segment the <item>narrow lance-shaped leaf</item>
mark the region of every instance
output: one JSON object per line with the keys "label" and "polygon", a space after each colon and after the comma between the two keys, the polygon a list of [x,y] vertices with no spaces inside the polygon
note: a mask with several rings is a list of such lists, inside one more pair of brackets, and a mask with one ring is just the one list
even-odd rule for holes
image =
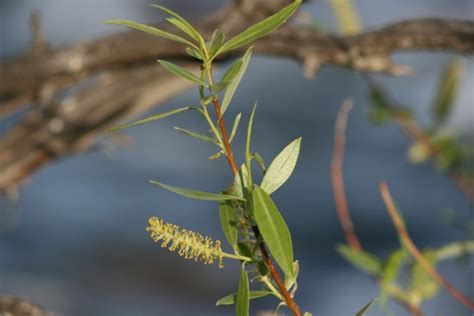
{"label": "narrow lance-shaped leaf", "polygon": [[109,129],[106,131],[114,131],[139,125],[157,120],[164,118],[183,112],[191,110],[197,110],[197,108],[189,106],[185,107],[174,110],[159,114],[151,116],[141,120],[128,124],[115,127]]}
{"label": "narrow lance-shaped leaf", "polygon": [[228,243],[236,250],[237,244],[237,236],[238,232],[236,224],[236,211],[234,207],[230,203],[222,200],[219,204],[219,211],[221,227]]}
{"label": "narrow lance-shaped leaf", "polygon": [[234,180],[233,188],[234,194],[235,194],[243,198],[244,198],[246,192],[248,187],[248,181],[247,183],[248,176],[248,172],[245,164],[242,164],[241,168],[240,168],[238,173],[235,175]]}
{"label": "narrow lance-shaped leaf", "polygon": [[438,123],[441,123],[449,114],[452,107],[453,103],[459,83],[460,76],[462,68],[459,60],[455,60],[448,65],[442,74],[439,85],[437,90],[438,92],[433,108],[434,115]]}
{"label": "narrow lance-shaped leaf", "polygon": [[282,216],[274,203],[268,194],[264,190],[257,186],[255,186],[252,194],[253,210],[256,222],[263,238],[265,241],[272,255],[284,273],[294,280],[293,261],[293,250],[290,232]]}
{"label": "narrow lance-shaped leaf", "polygon": [[218,52],[218,55],[245,45],[250,43],[272,32],[282,24],[296,11],[300,4],[302,0],[296,0],[295,2],[287,6],[273,15],[254,25],[237,35],[224,44]]}
{"label": "narrow lance-shaped leaf", "polygon": [[167,70],[175,75],[185,79],[193,82],[201,86],[207,87],[208,85],[201,79],[188,70],[182,67],[166,61],[162,60],[158,60],[159,63]]}
{"label": "narrow lance-shaped leaf", "polygon": [[357,312],[355,316],[364,316],[366,313],[377,300],[377,298],[374,298]]}
{"label": "narrow lance-shaped leaf", "polygon": [[[242,58],[242,62],[238,70],[233,77],[229,82],[222,100],[221,109],[223,115],[227,109],[242,78],[246,70],[250,60],[253,51],[253,47],[249,47],[246,52]],[[223,81],[226,77],[224,74]]]}
{"label": "narrow lance-shaped leaf", "polygon": [[251,186],[252,182],[251,167],[251,142],[253,127],[253,123],[256,110],[257,106],[257,102],[255,102],[251,113],[248,125],[246,143],[245,156],[248,175],[247,180],[249,186]]}
{"label": "narrow lance-shaped leaf", "polygon": [[239,316],[248,316],[249,314],[249,302],[250,298],[249,291],[249,282],[246,270],[245,269],[245,263],[243,263],[241,269],[239,284],[236,300],[236,315]]}
{"label": "narrow lance-shaped leaf", "polygon": [[238,200],[244,200],[237,196],[225,194],[217,194],[198,191],[188,189],[178,188],[173,186],[167,185],[155,180],[150,180],[150,183],[157,185],[167,190],[186,197],[194,199],[212,201]]}
{"label": "narrow lance-shaped leaf", "polygon": [[167,8],[160,5],[154,4],[150,4],[151,6],[159,9],[169,14],[175,18],[176,19],[167,19],[168,21],[177,27],[199,43],[201,47],[205,44],[204,40],[198,31],[188,22],[185,19],[175,12]]}
{"label": "narrow lance-shaped leaf", "polygon": [[240,59],[235,60],[228,68],[222,77],[220,82],[227,85],[237,74],[241,67],[242,63],[242,58],[238,58]]}
{"label": "narrow lance-shaped leaf", "polygon": [[140,31],[174,41],[193,47],[193,48],[198,49],[196,45],[189,41],[181,37],[176,35],[159,29],[154,27],[139,23],[128,20],[107,20],[103,22],[104,24],[125,26],[132,29]]}
{"label": "narrow lance-shaped leaf", "polygon": [[229,139],[229,143],[230,141],[231,143],[234,138],[238,129],[238,128],[240,121],[241,117],[241,113],[239,113],[235,118],[232,129]]}
{"label": "narrow lance-shaped leaf", "polygon": [[215,144],[217,144],[216,140],[213,138],[209,136],[199,133],[186,129],[178,127],[174,127],[174,129],[184,134],[203,141],[209,142]]}
{"label": "narrow lance-shaped leaf", "polygon": [[224,34],[219,30],[215,30],[212,36],[210,50],[211,59],[214,55],[222,46],[224,44],[225,38]]}
{"label": "narrow lance-shaped leaf", "polygon": [[[231,305],[235,304],[237,296],[237,294],[230,294],[220,299],[216,302],[216,306],[227,305]],[[250,291],[249,294],[249,299],[255,299],[271,295],[274,293],[268,291]]]}
{"label": "narrow lance-shaped leaf", "polygon": [[262,180],[261,187],[269,194],[271,194],[277,190],[280,186],[284,184],[291,175],[295,167],[299,154],[301,143],[301,138],[298,138],[285,147],[277,156],[272,162],[268,168]]}

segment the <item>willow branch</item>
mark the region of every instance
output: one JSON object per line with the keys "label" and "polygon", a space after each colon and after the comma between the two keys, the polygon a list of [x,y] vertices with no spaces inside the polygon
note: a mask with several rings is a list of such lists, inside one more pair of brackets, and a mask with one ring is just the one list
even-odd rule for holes
{"label": "willow branch", "polygon": [[[197,67],[184,52],[182,45],[134,31],[120,33],[90,41],[54,48],[47,46],[46,36],[40,32],[33,34],[32,49],[23,55],[0,62],[0,117],[9,115],[24,105],[33,103],[33,107],[0,140],[0,191],[9,191],[26,181],[30,175],[43,166],[57,159],[86,150],[105,129],[161,104],[166,100],[184,91],[190,86],[180,81],[175,87],[170,84],[174,79],[158,70],[155,62],[156,58],[172,60],[192,70]],[[303,25],[288,24],[264,39],[257,41],[255,51],[261,54],[290,58],[302,63],[306,76],[314,75],[322,65],[334,65],[353,68],[360,71],[381,72],[398,75],[406,73],[407,68],[393,63],[389,56],[395,52],[418,50],[441,50],[459,54],[469,54],[474,52],[474,22],[436,19],[418,19],[401,22],[353,36],[334,36]],[[240,32],[250,25],[277,11],[292,0],[234,0],[227,6],[193,24],[208,38],[214,29],[219,28],[229,37]],[[66,99],[60,97],[66,88],[74,88]],[[165,30],[175,32],[170,27],[159,25]],[[39,25],[39,19],[35,17],[31,23]]]}
{"label": "willow branch", "polygon": [[443,277],[436,270],[423,256],[411,239],[401,219],[390,193],[386,182],[382,182],[380,185],[380,190],[388,212],[395,227],[407,250],[411,254],[426,273],[428,273],[437,284],[442,287],[455,299],[467,307],[472,311],[474,310],[474,301],[466,296]]}

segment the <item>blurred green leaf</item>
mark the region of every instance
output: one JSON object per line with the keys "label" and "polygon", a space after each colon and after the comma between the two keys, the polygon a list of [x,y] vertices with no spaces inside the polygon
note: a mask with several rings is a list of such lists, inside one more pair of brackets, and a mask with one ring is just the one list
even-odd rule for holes
{"label": "blurred green leaf", "polygon": [[[223,115],[227,109],[242,78],[246,70],[250,60],[252,54],[253,46],[248,48],[241,60],[242,61],[237,72],[233,64],[229,70],[233,73],[226,73],[223,77],[223,82],[227,82],[228,82],[227,87],[222,100],[221,109]],[[229,80],[225,81],[224,80]]]}
{"label": "blurred green leaf", "polygon": [[444,70],[441,76],[437,91],[439,91],[435,99],[433,106],[433,113],[438,124],[444,121],[449,114],[453,104],[454,100],[459,84],[461,72],[461,60],[455,60],[450,62]]}
{"label": "blurred green leaf", "polygon": [[[416,262],[414,262],[411,267],[410,276],[411,276],[410,281],[410,292],[415,293],[423,300],[430,299],[434,297],[439,291],[439,286],[423,268]],[[432,250],[426,250],[423,253],[423,257],[432,265],[430,266],[436,267],[436,252]]]}
{"label": "blurred green leaf", "polygon": [[199,49],[196,45],[189,41],[181,37],[165,31],[163,31],[154,27],[139,23],[128,20],[107,20],[103,22],[104,24],[115,25],[125,26],[129,28],[147,33],[178,42],[187,45],[196,49]]}
{"label": "blurred green leaf", "polygon": [[381,290],[380,295],[380,305],[384,306],[389,295],[388,289],[391,283],[397,278],[399,270],[406,259],[406,254],[403,250],[399,249],[391,254],[388,259],[384,265],[382,273],[382,277],[380,283]]}
{"label": "blurred green leaf", "polygon": [[431,153],[430,148],[428,148],[425,144],[414,142],[410,147],[408,151],[408,159],[413,163],[422,163],[427,161],[431,157]]}
{"label": "blurred green leaf", "polygon": [[237,246],[237,238],[238,230],[236,224],[236,211],[234,207],[227,201],[219,201],[219,210],[220,220],[221,226],[227,241],[235,250]]}
{"label": "blurred green leaf", "polygon": [[220,157],[223,153],[224,152],[220,151],[214,154],[207,158],[210,160],[215,160],[219,158],[220,158]]}
{"label": "blurred green leaf", "polygon": [[179,109],[173,110],[148,117],[144,119],[128,124],[115,127],[106,130],[110,132],[115,131],[126,128],[132,127],[146,123],[154,121],[174,115],[183,112],[191,110],[197,110],[197,108],[191,106],[180,108]]}
{"label": "blurred green leaf", "polygon": [[243,200],[242,198],[237,196],[225,194],[218,194],[196,191],[188,189],[178,188],[173,186],[167,185],[155,180],[150,180],[150,183],[157,185],[167,190],[186,197],[194,199],[210,201],[214,201],[237,200]]}
{"label": "blurred green leaf", "polygon": [[381,261],[377,257],[370,253],[366,251],[362,250],[356,250],[350,247],[345,244],[338,244],[336,249],[338,253],[354,266],[363,271],[370,274],[376,276],[381,274],[382,270],[382,265]]}
{"label": "blurred green leaf", "polygon": [[[230,294],[220,299],[216,302],[216,306],[225,305],[231,305],[235,304],[236,300],[237,294]],[[273,292],[265,291],[250,291],[249,294],[249,299],[254,299],[259,298],[273,294],[271,293]]]}
{"label": "blurred green leaf", "polygon": [[236,300],[236,316],[249,316],[249,302],[250,298],[249,289],[249,282],[246,270],[245,269],[245,263],[243,263],[241,267],[241,271],[240,275],[239,284]]}
{"label": "blurred green leaf", "polygon": [[217,54],[221,54],[237,48],[248,44],[272,32],[287,20],[298,8],[302,1],[300,0],[296,0],[296,1],[269,17],[258,23],[250,27],[241,33],[232,38],[223,45]]}
{"label": "blurred green leaf", "polygon": [[376,298],[373,299],[363,307],[362,308],[362,309],[357,312],[355,316],[364,316],[366,313],[376,301],[378,299]]}
{"label": "blurred green leaf", "polygon": [[295,275],[295,271],[293,269],[293,250],[290,232],[282,216],[274,203],[268,194],[263,189],[258,186],[255,186],[252,193],[253,211],[259,230],[269,249],[272,255],[286,276],[294,279]]}
{"label": "blurred green leaf", "polygon": [[301,137],[294,140],[281,151],[272,162],[268,168],[264,176],[262,181],[261,186],[268,194],[271,194],[277,190],[281,186],[286,182],[291,175],[296,165],[297,160],[299,155],[301,144]]}
{"label": "blurred green leaf", "polygon": [[206,83],[198,77],[188,70],[184,68],[169,62],[162,60],[158,60],[158,61],[165,69],[174,74],[182,78],[193,82],[201,86],[208,87],[207,83]]}

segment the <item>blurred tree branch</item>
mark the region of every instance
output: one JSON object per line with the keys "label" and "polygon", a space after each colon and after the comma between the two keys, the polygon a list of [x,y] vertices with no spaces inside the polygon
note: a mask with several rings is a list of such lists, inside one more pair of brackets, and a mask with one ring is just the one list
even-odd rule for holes
{"label": "blurred tree branch", "polygon": [[[87,42],[52,49],[40,31],[33,35],[32,49],[22,56],[2,62],[0,66],[0,119],[31,103],[35,104],[0,140],[0,190],[5,191],[13,190],[39,168],[58,158],[86,150],[105,129],[130,116],[139,114],[163,102],[187,89],[190,85],[169,75],[155,63],[157,58],[181,60],[183,65],[195,71],[200,66],[183,53],[181,45],[150,36],[139,32],[125,32]],[[322,65],[334,65],[348,67],[361,71],[402,75],[410,72],[410,67],[393,63],[390,56],[394,52],[414,50],[440,50],[460,54],[472,54],[474,50],[474,22],[436,19],[418,19],[397,23],[357,35],[337,36],[325,33],[308,26],[287,24],[275,33],[257,42],[255,52],[262,54],[291,58],[302,63],[305,75],[312,78]],[[195,23],[198,29],[208,36],[218,27],[229,36],[238,33],[251,24],[275,12],[284,5],[289,4],[289,0],[235,0],[226,7]],[[71,87],[70,95],[61,99],[57,94]],[[32,24],[40,30],[40,25],[36,17]],[[171,32],[175,31],[165,26],[160,27]]]}

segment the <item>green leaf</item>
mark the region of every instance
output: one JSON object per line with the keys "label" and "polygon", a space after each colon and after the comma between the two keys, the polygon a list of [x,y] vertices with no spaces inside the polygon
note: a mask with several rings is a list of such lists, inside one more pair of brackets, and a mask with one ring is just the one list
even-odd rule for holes
{"label": "green leaf", "polygon": [[197,50],[193,48],[187,47],[185,50],[189,55],[197,59],[202,61],[204,59],[200,52]]}
{"label": "green leaf", "polygon": [[250,60],[253,51],[253,47],[249,47],[241,59],[241,63],[238,71],[234,71],[237,69],[232,69],[234,65],[228,70],[233,72],[228,74],[227,73],[223,76],[223,82],[227,82],[225,80],[229,80],[225,93],[222,100],[221,109],[222,114],[224,114],[228,107],[243,76],[246,70]]}
{"label": "green leaf", "polygon": [[382,264],[380,260],[375,256],[367,251],[361,250],[356,250],[344,244],[339,244],[336,249],[338,253],[353,265],[359,269],[368,273],[375,276],[379,275],[382,271]]}
{"label": "green leaf", "polygon": [[402,265],[406,259],[406,254],[403,250],[399,249],[391,254],[388,259],[383,268],[382,274],[382,278],[380,282],[381,291],[380,294],[380,303],[383,307],[389,295],[388,290],[390,285],[397,277],[399,271]]}
{"label": "green leaf", "polygon": [[227,84],[236,76],[240,69],[242,65],[242,58],[240,58],[236,60],[231,64],[222,77],[221,80],[222,83]]}
{"label": "green leaf", "polygon": [[208,87],[207,83],[206,83],[188,70],[184,68],[169,62],[162,60],[158,60],[159,63],[167,70],[175,75],[185,79],[193,82],[196,83],[201,86]]}
{"label": "green leaf", "polygon": [[199,133],[186,129],[185,129],[178,127],[174,127],[174,129],[186,135],[190,136],[194,138],[215,144],[217,144],[216,140],[210,136]]}
{"label": "green leaf", "polygon": [[159,114],[151,116],[141,120],[128,124],[115,127],[106,130],[110,132],[139,125],[146,123],[164,118],[183,112],[191,110],[197,110],[197,108],[189,106],[185,107],[174,110]]}
{"label": "green leaf", "polygon": [[252,134],[254,118],[257,106],[257,102],[255,101],[250,117],[248,126],[246,144],[246,149],[245,153],[246,163],[248,175],[248,183],[250,186],[252,181],[251,170],[251,153],[250,151]]}
{"label": "green leaf", "polygon": [[302,0],[296,0],[295,2],[287,6],[273,15],[254,25],[232,38],[223,45],[216,55],[224,53],[237,48],[248,44],[272,32],[282,24],[296,11],[300,4]]}
{"label": "green leaf", "polygon": [[215,30],[212,36],[211,41],[210,50],[210,54],[211,58],[213,58],[215,53],[221,48],[224,43],[225,39],[225,37],[223,33],[219,30]]}
{"label": "green leaf", "polygon": [[235,118],[232,129],[229,140],[231,143],[234,138],[238,129],[238,128],[240,121],[241,117],[241,113],[239,113]]}
{"label": "green leaf", "polygon": [[[416,262],[414,262],[411,267],[410,272],[411,280],[410,287],[410,292],[414,293],[424,300],[433,298],[439,291],[439,286],[425,270]],[[425,250],[423,252],[423,256],[434,268],[436,265],[436,252],[432,250]]]}
{"label": "green leaf", "polygon": [[243,200],[242,198],[237,196],[225,194],[218,194],[196,191],[188,189],[178,188],[173,186],[167,185],[155,180],[150,180],[150,183],[155,184],[167,190],[189,198],[200,200],[213,201],[237,200]]}
{"label": "green leaf", "polygon": [[245,164],[243,164],[239,170],[239,172],[235,175],[234,180],[233,189],[235,194],[242,198],[244,198],[247,191],[248,185],[247,181],[248,177],[248,172]]}
{"label": "green leaf", "polygon": [[291,289],[297,282],[296,283],[299,273],[300,270],[299,261],[297,260],[293,262],[293,266],[294,276],[286,275],[285,276],[284,284],[287,289]]}
{"label": "green leaf", "polygon": [[238,230],[236,226],[236,211],[234,207],[230,203],[222,200],[219,204],[219,211],[221,227],[228,243],[236,250],[237,244],[237,238]]}
{"label": "green leaf", "polygon": [[167,8],[160,5],[152,4],[150,4],[151,6],[159,9],[165,12],[174,17],[174,19],[167,19],[168,21],[177,27],[182,31],[188,35],[199,43],[201,47],[205,46],[205,44],[204,40],[198,31],[189,23],[182,17],[173,11]]}
{"label": "green leaf", "polygon": [[454,60],[447,66],[441,76],[437,91],[438,91],[435,101],[433,105],[433,112],[436,120],[438,124],[444,121],[449,114],[452,107],[455,96],[459,85],[461,70],[461,62],[458,60]]}
{"label": "green leaf", "polygon": [[270,197],[262,188],[255,186],[252,195],[253,208],[255,219],[262,236],[266,243],[272,255],[284,273],[294,279],[295,274],[293,268],[293,253],[292,242],[290,232],[282,216],[274,203]]}
{"label": "green leaf", "polygon": [[377,298],[374,298],[355,314],[355,316],[364,316],[366,313],[377,300]]}
{"label": "green leaf", "polygon": [[264,161],[260,154],[259,154],[256,152],[252,154],[252,159],[254,159],[258,164],[261,168],[264,175],[265,174],[267,169],[265,165]]}
{"label": "green leaf", "polygon": [[215,160],[219,158],[220,158],[220,157],[223,153],[224,152],[220,151],[214,154],[207,158],[210,160]]}
{"label": "green leaf", "polygon": [[245,269],[245,263],[243,263],[241,269],[239,284],[236,300],[236,316],[249,316],[249,302],[250,298],[249,291],[249,282],[246,270]]}
{"label": "green leaf", "polygon": [[303,316],[312,316],[312,314],[308,312],[305,312]]}
{"label": "green leaf", "polygon": [[284,184],[291,175],[295,167],[299,154],[301,143],[301,137],[292,142],[283,149],[272,162],[268,168],[264,176],[262,181],[261,186],[268,194],[271,194],[277,190],[280,186]]}
{"label": "green leaf", "polygon": [[[237,294],[234,293],[226,296],[220,299],[216,302],[216,306],[227,305],[231,305],[235,304],[236,300]],[[272,292],[266,291],[250,291],[249,294],[249,299],[254,299],[264,297],[273,294]]]}
{"label": "green leaf", "polygon": [[147,33],[178,42],[192,47],[198,49],[196,45],[189,41],[181,37],[165,31],[158,29],[154,27],[139,23],[128,20],[107,20],[103,22],[103,24],[114,25],[119,25],[124,26],[129,28]]}

